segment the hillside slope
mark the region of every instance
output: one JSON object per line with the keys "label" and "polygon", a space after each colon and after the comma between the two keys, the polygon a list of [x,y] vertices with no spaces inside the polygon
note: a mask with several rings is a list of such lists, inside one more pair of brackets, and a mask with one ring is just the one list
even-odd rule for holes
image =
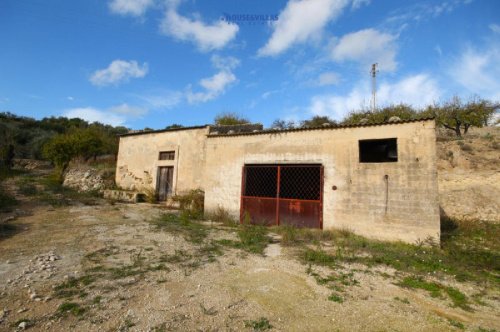
{"label": "hillside slope", "polygon": [[439,134],[437,143],[438,153],[438,170],[440,201],[442,210],[447,216],[462,219],[477,219],[500,222],[500,128],[496,127],[473,129],[464,139],[458,140],[444,133]]}

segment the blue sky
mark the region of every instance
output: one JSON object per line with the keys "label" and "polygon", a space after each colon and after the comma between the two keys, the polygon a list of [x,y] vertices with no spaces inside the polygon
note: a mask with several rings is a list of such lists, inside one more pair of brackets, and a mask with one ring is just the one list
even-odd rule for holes
{"label": "blue sky", "polygon": [[350,111],[369,106],[371,92],[369,71],[372,63],[378,63],[377,90],[378,105],[404,102],[419,107],[457,95],[466,99],[474,95],[500,101],[500,0],[449,0],[443,1],[307,0],[272,1],[262,0],[0,0],[0,110],[37,118],[62,115],[138,129],[148,127],[159,129],[173,123],[188,125],[211,123],[218,112],[234,112],[266,125],[278,118],[296,121],[320,114],[340,119]]}

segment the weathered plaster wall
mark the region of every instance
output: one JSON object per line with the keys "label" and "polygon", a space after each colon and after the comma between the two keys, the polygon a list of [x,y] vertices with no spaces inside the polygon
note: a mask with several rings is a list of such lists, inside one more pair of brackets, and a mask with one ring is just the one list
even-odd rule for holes
{"label": "weathered plaster wall", "polygon": [[[439,241],[440,228],[437,181],[435,131],[434,121],[417,122],[366,127],[316,130],[254,135],[222,137],[209,137],[206,144],[205,183],[205,210],[211,210],[220,206],[230,211],[235,217],[239,216],[242,168],[244,164],[274,163],[318,163],[324,165],[324,186],[323,219],[324,229],[333,228],[346,228],[365,236],[391,240],[401,240],[411,242],[432,237]],[[398,163],[359,163],[358,140],[363,139],[392,138],[398,138]],[[336,191],[332,190],[333,185],[337,187]]]}
{"label": "weathered plaster wall", "polygon": [[[173,183],[173,193],[180,194],[196,188],[204,188],[203,177],[205,158],[205,145],[209,127],[198,129],[180,130],[165,132],[126,136],[121,136],[117,161],[116,183],[122,189],[133,190],[156,189],[157,171],[159,166],[174,166]],[[159,151],[171,151],[175,151],[175,160],[159,160]]]}

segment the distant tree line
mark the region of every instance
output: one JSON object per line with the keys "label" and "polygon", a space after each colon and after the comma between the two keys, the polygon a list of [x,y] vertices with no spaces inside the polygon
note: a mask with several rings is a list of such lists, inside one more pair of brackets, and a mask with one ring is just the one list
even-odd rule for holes
{"label": "distant tree line", "polygon": [[271,128],[280,129],[286,129],[310,127],[319,127],[326,124],[331,125],[348,125],[378,123],[386,122],[393,117],[397,117],[401,120],[407,120],[432,117],[435,118],[438,127],[442,127],[454,132],[458,138],[466,134],[471,127],[481,127],[491,125],[495,115],[500,108],[499,103],[477,98],[474,98],[466,102],[455,96],[451,100],[438,104],[430,105],[422,109],[418,109],[406,104],[391,105],[374,110],[360,110],[351,112],[342,120],[338,122],[333,120],[326,116],[314,116],[310,119],[299,122],[289,121],[278,119],[272,123]]}
{"label": "distant tree line", "polygon": [[65,160],[69,158],[81,157],[87,160],[102,154],[116,154],[118,147],[118,135],[128,132],[128,128],[105,125],[97,122],[91,123],[78,118],[69,119],[65,117],[50,117],[39,120],[28,117],[20,116],[4,111],[0,116],[0,167],[11,167],[13,158],[47,159],[52,161],[56,166],[61,167],[65,170]]}

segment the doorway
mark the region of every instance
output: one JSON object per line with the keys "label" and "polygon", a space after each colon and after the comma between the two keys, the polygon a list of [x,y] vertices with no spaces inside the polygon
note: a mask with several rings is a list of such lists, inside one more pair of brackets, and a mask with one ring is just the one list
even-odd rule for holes
{"label": "doorway", "polygon": [[290,225],[298,227],[322,228],[323,169],[321,165],[314,164],[310,165],[298,164],[300,165],[245,165],[243,169],[240,221],[243,222],[249,220],[252,224],[269,225]]}
{"label": "doorway", "polygon": [[167,166],[158,168],[157,185],[157,197],[158,201],[166,201],[168,197],[172,195],[173,181],[173,176],[174,166]]}

